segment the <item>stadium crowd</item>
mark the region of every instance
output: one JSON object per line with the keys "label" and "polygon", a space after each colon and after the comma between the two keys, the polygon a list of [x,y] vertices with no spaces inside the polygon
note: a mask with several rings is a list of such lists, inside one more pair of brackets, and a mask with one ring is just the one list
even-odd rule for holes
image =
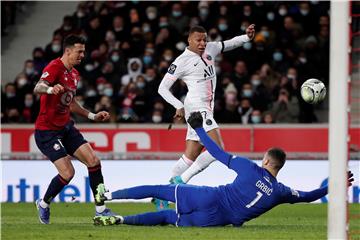
{"label": "stadium crowd", "polygon": [[[31,59],[25,61],[23,70],[15,77],[14,81],[2,86],[1,107],[1,123],[34,123],[39,109],[39,97],[33,94],[33,89],[47,63],[62,54],[62,39],[72,33],[83,35],[87,40],[85,61],[77,68],[81,74],[76,99],[88,109],[94,112],[105,110],[111,113],[110,122],[146,123],[165,123],[172,122],[173,108],[165,102],[157,93],[158,87],[170,64],[186,48],[188,31],[191,26],[200,25],[208,29],[208,41],[221,41],[243,34],[249,24],[256,23],[256,35],[254,40],[233,51],[220,55],[217,60],[216,70],[218,78],[215,100],[215,119],[220,123],[306,123],[317,122],[313,107],[301,100],[299,88],[307,78],[318,78],[328,85],[329,63],[329,2],[314,1],[298,2],[275,2],[257,1],[253,2],[227,1],[195,2],[191,1],[175,2],[130,1],[124,2],[118,1],[94,2],[79,2],[76,12],[64,17],[62,25],[54,31],[52,40],[46,47],[34,47]],[[184,97],[187,91],[184,83],[178,80],[173,88],[174,95],[180,99]],[[77,122],[86,122],[90,120],[74,116]]]}

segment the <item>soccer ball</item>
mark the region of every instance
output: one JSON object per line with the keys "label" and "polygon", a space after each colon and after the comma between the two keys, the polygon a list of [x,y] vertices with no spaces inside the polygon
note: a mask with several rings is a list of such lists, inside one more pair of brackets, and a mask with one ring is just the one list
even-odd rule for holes
{"label": "soccer ball", "polygon": [[324,83],[317,79],[312,78],[307,80],[302,84],[301,89],[301,95],[304,101],[310,104],[317,104],[321,102],[325,99],[326,93],[326,88],[324,84]]}

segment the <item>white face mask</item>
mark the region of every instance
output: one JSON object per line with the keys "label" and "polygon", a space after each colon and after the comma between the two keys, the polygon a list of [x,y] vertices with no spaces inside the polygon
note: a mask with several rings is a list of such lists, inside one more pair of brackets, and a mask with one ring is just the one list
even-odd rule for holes
{"label": "white face mask", "polygon": [[280,14],[278,15],[285,16],[287,14],[287,10],[285,8],[281,8],[282,9],[279,9],[278,13]]}
{"label": "white face mask", "polygon": [[95,67],[91,64],[86,64],[85,66],[85,70],[89,72],[93,70],[94,68]]}
{"label": "white face mask", "polygon": [[105,87],[104,84],[98,84],[97,86],[97,90],[100,92],[104,90]]}
{"label": "white face mask", "polygon": [[147,16],[149,20],[153,20],[157,17],[155,12],[149,12],[147,15]]}
{"label": "white face mask", "polygon": [[86,95],[88,96],[86,97],[95,97],[97,94],[95,90],[91,90],[87,91]]}
{"label": "white face mask", "polygon": [[105,96],[112,97],[113,93],[113,89],[111,88],[105,88],[103,92]]}
{"label": "white face mask", "polygon": [[243,44],[243,48],[246,50],[251,50],[252,46],[252,43],[251,42],[247,42]]}
{"label": "white face mask", "polygon": [[306,16],[309,14],[309,11],[305,9],[300,9],[300,11],[301,15]]}
{"label": "white face mask", "polygon": [[172,60],[172,56],[168,55],[165,55],[164,58],[166,61],[171,61]]}
{"label": "white face mask", "polygon": [[21,78],[19,79],[18,80],[18,86],[21,87],[27,84],[27,79],[25,78]]}
{"label": "white face mask", "polygon": [[261,84],[261,80],[257,79],[253,79],[252,81],[251,79],[251,83],[253,86],[257,86]]}
{"label": "white face mask", "polygon": [[273,12],[268,12],[267,14],[267,18],[269,21],[273,21],[275,18],[275,16]]}
{"label": "white face mask", "polygon": [[255,116],[251,116],[251,121],[256,124],[260,123],[261,121],[261,117],[259,116],[253,115]]}
{"label": "white face mask", "polygon": [[34,73],[34,68],[30,67],[32,68],[27,68],[25,69],[25,73],[28,75],[30,75]]}
{"label": "white face mask", "polygon": [[25,100],[24,104],[25,104],[26,107],[31,107],[33,104],[33,100]]}
{"label": "white face mask", "polygon": [[52,51],[57,53],[58,52],[61,50],[61,45],[57,44],[52,44],[51,49],[52,47]]}
{"label": "white face mask", "polygon": [[292,74],[288,74],[287,77],[289,79],[296,79],[296,76]]}
{"label": "white face mask", "polygon": [[152,121],[155,123],[160,123],[162,121],[162,117],[157,115],[153,115],[152,117]]}

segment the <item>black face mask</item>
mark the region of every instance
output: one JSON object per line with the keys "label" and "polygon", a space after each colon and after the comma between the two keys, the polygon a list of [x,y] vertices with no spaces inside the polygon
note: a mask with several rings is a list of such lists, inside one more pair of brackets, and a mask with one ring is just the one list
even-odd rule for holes
{"label": "black face mask", "polygon": [[33,57],[34,61],[39,61],[43,60],[43,57],[42,57],[37,56]]}
{"label": "black face mask", "polygon": [[17,116],[11,116],[13,117],[9,117],[9,122],[18,122],[19,121],[19,117]]}
{"label": "black face mask", "polygon": [[246,108],[242,108],[242,112],[243,114],[247,112],[249,109],[249,107],[244,107]]}
{"label": "black face mask", "polygon": [[135,41],[136,40],[140,40],[142,36],[140,33],[137,33],[132,35]]}
{"label": "black face mask", "polygon": [[210,37],[213,39],[215,39],[218,35],[216,33],[212,33],[211,35],[210,33]]}

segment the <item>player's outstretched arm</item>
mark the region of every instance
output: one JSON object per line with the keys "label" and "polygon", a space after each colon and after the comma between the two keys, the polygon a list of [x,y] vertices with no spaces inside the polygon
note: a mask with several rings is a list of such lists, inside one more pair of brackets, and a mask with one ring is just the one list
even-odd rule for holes
{"label": "player's outstretched arm", "polygon": [[221,162],[227,166],[229,166],[229,162],[232,157],[233,156],[226,152],[217,145],[207,134],[203,128],[203,120],[202,116],[200,112],[193,112],[187,120],[190,125],[196,132],[200,138],[202,142],[206,148],[213,157]]}
{"label": "player's outstretched arm", "polygon": [[[312,202],[317,200],[327,195],[328,191],[328,186],[324,186],[324,187],[316,189],[312,191],[308,192],[292,190],[290,190],[291,192],[291,196],[287,197],[287,199],[285,199],[285,202],[291,203],[306,202]],[[354,181],[353,174],[350,170],[348,173],[348,187],[350,187],[351,186],[353,181]]]}
{"label": "player's outstretched arm", "polygon": [[229,51],[241,46],[245,43],[252,40],[254,38],[255,34],[255,24],[252,24],[247,28],[246,33],[246,34],[239,36],[237,36],[231,39],[227,40],[223,42],[223,50],[224,52]]}

